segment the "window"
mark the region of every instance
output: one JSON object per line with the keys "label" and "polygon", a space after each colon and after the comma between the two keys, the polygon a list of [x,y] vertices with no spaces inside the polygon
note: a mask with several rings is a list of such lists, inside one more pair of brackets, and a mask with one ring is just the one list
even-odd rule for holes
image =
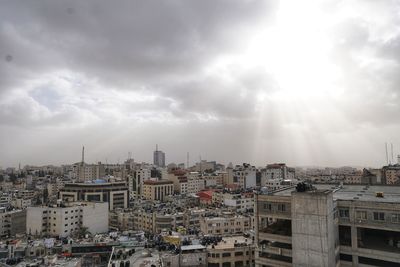
{"label": "window", "polygon": [[286,211],[286,207],[285,204],[278,204],[278,211],[285,212]]}
{"label": "window", "polygon": [[339,209],[339,216],[342,218],[349,218],[349,210],[347,209]]}
{"label": "window", "polygon": [[372,213],[374,214],[374,220],[379,221],[383,221],[385,220],[385,216],[383,215],[386,215],[382,212],[376,212]]}
{"label": "window", "polygon": [[392,223],[400,223],[400,214],[392,214],[392,218],[391,216],[392,220],[391,218]]}
{"label": "window", "polygon": [[231,255],[231,253],[222,253],[222,257],[230,257]]}
{"label": "window", "polygon": [[367,212],[365,211],[356,211],[356,219],[359,220],[367,220]]}

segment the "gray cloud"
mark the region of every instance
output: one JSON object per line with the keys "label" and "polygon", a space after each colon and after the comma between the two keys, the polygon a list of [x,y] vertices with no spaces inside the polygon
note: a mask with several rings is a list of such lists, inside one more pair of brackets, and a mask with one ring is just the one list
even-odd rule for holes
{"label": "gray cloud", "polygon": [[[285,5],[277,1],[176,1],[119,1],[115,3],[107,1],[12,1],[3,3],[0,12],[0,145],[5,148],[0,157],[0,165],[15,164],[19,161],[45,163],[52,151],[64,151],[53,157],[56,163],[74,160],[77,147],[84,143],[91,148],[93,161],[106,156],[113,160],[123,157],[127,150],[135,150],[139,158],[148,161],[153,142],[163,143],[170,161],[181,161],[186,150],[222,161],[253,161],[257,164],[263,164],[267,161],[287,161],[292,164],[381,164],[380,156],[365,156],[358,158],[355,152],[343,157],[343,148],[372,152],[388,139],[398,143],[394,134],[399,128],[400,94],[399,62],[400,32],[399,5],[397,1],[325,1],[316,7],[326,19],[317,33],[327,39],[327,57],[338,70],[338,78],[325,84],[334,88],[336,92],[309,92],[299,84],[298,92],[286,92],[274,72],[276,62],[261,53],[255,61],[241,61],[254,37],[269,30],[281,20],[280,11]],[[302,44],[312,45],[311,41],[299,39],[290,44],[282,43],[283,56],[302,51]],[[306,68],[306,63],[284,58],[288,65],[282,69],[291,69],[293,65]],[[309,13],[301,14],[298,23],[308,19]],[[44,151],[41,155],[31,154],[40,148]],[[320,21],[313,21],[312,25],[318,25]],[[352,143],[348,139],[360,141]]]}

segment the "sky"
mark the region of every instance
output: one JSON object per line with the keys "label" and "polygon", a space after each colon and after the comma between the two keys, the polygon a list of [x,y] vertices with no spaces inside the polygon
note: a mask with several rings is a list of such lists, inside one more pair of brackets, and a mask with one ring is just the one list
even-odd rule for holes
{"label": "sky", "polygon": [[123,162],[131,151],[134,160],[151,162],[155,145],[165,152],[167,162],[186,162],[187,151],[192,165],[201,158],[226,164],[248,162],[260,166],[275,162],[285,162],[292,166],[381,166],[386,163],[385,142],[393,143],[395,156],[400,153],[400,1],[346,0],[329,0],[325,1],[185,0],[107,1],[103,0],[69,1],[42,0],[38,1],[0,0],[0,166],[35,165],[72,163],[80,160],[81,146],[85,146],[87,162]]}

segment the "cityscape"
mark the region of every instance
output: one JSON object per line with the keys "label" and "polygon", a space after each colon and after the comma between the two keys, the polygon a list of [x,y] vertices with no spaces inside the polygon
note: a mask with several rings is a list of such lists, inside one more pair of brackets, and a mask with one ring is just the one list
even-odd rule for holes
{"label": "cityscape", "polygon": [[334,0],[62,0],[0,0],[0,267],[400,267],[400,1]]}
{"label": "cityscape", "polygon": [[28,166],[0,169],[0,186],[2,193],[0,199],[0,234],[3,241],[0,250],[0,257],[4,265],[29,266],[149,266],[209,266],[213,267],[244,266],[398,266],[400,251],[400,158],[380,168],[359,169],[352,167],[328,168],[307,168],[291,167],[283,163],[273,163],[257,167],[248,163],[237,165],[230,163],[226,165],[214,161],[200,160],[193,165],[170,163],[166,165],[167,154],[155,147],[152,163],[137,162],[131,157],[120,164],[90,163],[85,162],[85,150],[83,146],[81,160],[73,164],[57,166]]}

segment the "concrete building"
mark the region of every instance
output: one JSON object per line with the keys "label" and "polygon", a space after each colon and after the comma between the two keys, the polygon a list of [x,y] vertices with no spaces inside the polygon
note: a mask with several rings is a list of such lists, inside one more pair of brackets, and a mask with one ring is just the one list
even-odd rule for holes
{"label": "concrete building", "polygon": [[27,208],[26,233],[35,236],[45,236],[66,237],[78,231],[82,227],[87,227],[88,231],[94,234],[107,232],[109,219],[107,203],[93,202],[73,202],[69,203],[59,203],[58,205],[50,206],[45,206],[31,207]]}
{"label": "concrete building", "polygon": [[181,246],[181,252],[178,254],[167,253],[169,254],[163,254],[161,258],[162,266],[171,267],[179,266],[180,267],[207,267],[207,254],[206,247],[198,244],[199,245],[193,245]]}
{"label": "concrete building", "polygon": [[174,170],[169,172],[168,175],[168,180],[172,181],[174,185],[174,192],[180,194],[187,194],[188,192],[188,182],[187,173],[185,170],[177,169],[179,170]]}
{"label": "concrete building", "polygon": [[274,164],[268,164],[265,169],[264,168],[261,172],[261,186],[267,186],[267,181],[272,180],[294,180],[295,178],[295,170],[296,169],[287,167],[285,163],[276,163]]}
{"label": "concrete building", "polygon": [[214,267],[229,266],[233,267],[240,266],[254,266],[255,253],[255,246],[252,241],[251,238],[247,238],[242,236],[234,236],[230,237],[223,237],[222,241],[221,241],[216,244],[211,244],[207,246],[208,258],[208,267]]}
{"label": "concrete building", "polygon": [[391,185],[400,185],[400,164],[396,164],[394,165],[384,166],[382,169],[383,174],[386,184]]}
{"label": "concrete building", "polygon": [[14,236],[17,234],[25,234],[26,216],[26,211],[24,210],[15,210],[7,211],[6,208],[0,208],[0,237],[3,238]]}
{"label": "concrete building", "polygon": [[143,197],[148,200],[154,201],[158,200],[159,201],[163,201],[166,196],[175,194],[174,193],[174,186],[172,181],[166,180],[148,180],[144,182],[143,193]]}
{"label": "concrete building", "polygon": [[50,183],[47,184],[48,196],[57,195],[60,189],[62,189],[64,186],[64,182],[60,180],[58,181],[57,181]]}
{"label": "concrete building", "polygon": [[198,161],[194,167],[194,171],[202,173],[207,171],[208,172],[212,172],[216,171],[217,167],[217,165],[216,161],[209,161],[209,162],[205,160],[201,160],[199,163]]}
{"label": "concrete building", "polygon": [[0,196],[0,208],[7,208],[11,206],[12,196],[11,194],[7,193],[1,193]]}
{"label": "concrete building", "polygon": [[61,189],[59,193],[59,199],[62,199],[64,201],[75,202],[79,201],[108,202],[109,210],[112,210],[116,208],[128,208],[128,188],[125,182],[107,182],[103,180],[96,180],[92,182],[80,183],[65,183],[64,188]]}
{"label": "concrete building", "polygon": [[13,207],[20,209],[24,209],[30,206],[32,206],[32,199],[16,198],[14,199],[13,199],[12,203]]}
{"label": "concrete building", "polygon": [[158,146],[157,144],[156,149],[153,154],[153,164],[156,166],[161,167],[165,167],[165,153],[159,150],[158,151]]}
{"label": "concrete building", "polygon": [[143,190],[144,181],[151,179],[151,168],[145,167],[144,166],[133,170],[131,175],[129,176],[128,177],[128,185],[130,198],[138,199],[142,196]]}
{"label": "concrete building", "polygon": [[233,183],[239,185],[241,189],[242,188],[252,188],[256,187],[257,183],[256,177],[257,173],[257,171],[256,167],[246,163],[243,163],[243,165],[236,165],[236,167],[232,170],[233,176]]}
{"label": "concrete building", "polygon": [[208,235],[217,235],[242,234],[249,231],[253,229],[252,224],[252,217],[248,216],[235,215],[231,214],[232,215],[227,215],[219,217],[205,217],[201,218],[200,223],[200,229],[203,234]]}
{"label": "concrete building", "polygon": [[190,194],[195,194],[203,190],[204,190],[205,186],[204,181],[202,178],[201,174],[198,172],[191,172],[187,174],[188,185],[187,186],[187,193]]}
{"label": "concrete building", "polygon": [[256,203],[256,236],[255,240],[257,245],[256,260],[256,266],[398,266],[400,256],[400,191],[398,187],[388,186],[372,186],[350,185],[341,186],[323,185],[318,185],[313,189],[304,191],[293,188],[284,189],[264,195],[257,195]]}

